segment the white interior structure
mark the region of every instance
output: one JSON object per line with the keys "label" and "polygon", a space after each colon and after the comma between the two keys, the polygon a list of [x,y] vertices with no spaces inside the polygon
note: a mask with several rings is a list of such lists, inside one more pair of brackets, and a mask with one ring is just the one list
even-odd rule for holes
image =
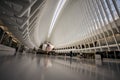
{"label": "white interior structure", "polygon": [[39,48],[40,45],[46,41],[52,43],[57,49],[62,48],[68,49],[71,48],[78,48],[82,51],[105,51],[109,51],[113,49],[118,50],[120,50],[120,33],[119,35],[120,29],[120,1],[118,0],[21,0],[23,1],[15,0],[11,1],[7,0],[1,0],[0,4],[0,10],[1,8],[0,15],[1,13],[0,19],[4,25],[8,27],[9,31],[12,32],[15,37],[23,44],[29,48]]}

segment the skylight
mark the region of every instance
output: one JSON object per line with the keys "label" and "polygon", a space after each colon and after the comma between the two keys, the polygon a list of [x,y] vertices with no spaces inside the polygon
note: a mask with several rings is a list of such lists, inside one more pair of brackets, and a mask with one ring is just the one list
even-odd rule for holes
{"label": "skylight", "polygon": [[54,26],[57,19],[64,5],[66,1],[67,0],[60,0],[58,3],[58,4],[54,13],[50,26],[48,34],[48,40],[50,36]]}

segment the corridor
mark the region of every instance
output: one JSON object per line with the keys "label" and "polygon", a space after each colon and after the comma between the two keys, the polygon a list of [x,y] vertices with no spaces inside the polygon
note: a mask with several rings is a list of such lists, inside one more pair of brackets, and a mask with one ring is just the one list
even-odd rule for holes
{"label": "corridor", "polygon": [[120,0],[0,0],[0,80],[120,80]]}

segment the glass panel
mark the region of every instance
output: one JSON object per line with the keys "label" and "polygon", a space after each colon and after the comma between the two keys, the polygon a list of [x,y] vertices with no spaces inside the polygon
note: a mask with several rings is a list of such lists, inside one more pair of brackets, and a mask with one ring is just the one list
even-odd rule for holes
{"label": "glass panel", "polygon": [[120,0],[116,0],[116,2],[120,13]]}
{"label": "glass panel", "polygon": [[108,6],[106,2],[106,0],[102,0],[104,1],[105,9],[109,18],[110,22],[114,21],[113,20],[110,12]]}
{"label": "glass panel", "polygon": [[113,0],[109,0],[111,7],[112,12],[114,16],[115,20],[119,18],[114,6],[113,2],[111,1]]}

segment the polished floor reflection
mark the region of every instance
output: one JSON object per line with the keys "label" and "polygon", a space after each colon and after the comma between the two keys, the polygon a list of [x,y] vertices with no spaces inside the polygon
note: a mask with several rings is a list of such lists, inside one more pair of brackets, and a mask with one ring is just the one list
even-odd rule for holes
{"label": "polished floor reflection", "polygon": [[101,64],[100,65],[96,64],[94,60],[81,59],[65,57],[53,56],[38,55],[30,54],[26,54],[26,55],[8,56],[4,56],[0,57],[0,80],[120,80],[119,78],[120,72],[120,65],[119,60],[117,61],[112,61],[110,62],[106,60]]}

